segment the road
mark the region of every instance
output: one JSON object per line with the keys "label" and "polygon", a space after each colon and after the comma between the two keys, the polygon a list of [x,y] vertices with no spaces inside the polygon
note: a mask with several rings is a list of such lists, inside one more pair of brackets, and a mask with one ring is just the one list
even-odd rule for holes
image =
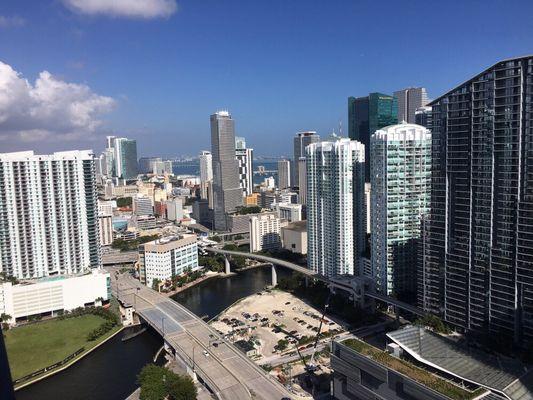
{"label": "road", "polygon": [[[392,321],[384,321],[370,326],[357,329],[353,331],[345,332],[335,336],[334,340],[339,341],[355,337],[362,338],[369,336],[377,332],[384,331],[385,327],[392,323]],[[291,362],[298,361],[301,357],[297,354],[275,355],[263,358],[258,362],[262,365],[266,365],[277,366]],[[320,341],[317,345],[317,351],[320,351],[329,346],[332,340],[330,339]],[[313,348],[300,350],[300,354],[304,357],[312,354],[314,350]],[[295,353],[296,349],[294,349]]]}
{"label": "road", "polygon": [[133,305],[137,313],[154,327],[183,359],[187,360],[189,365],[194,367],[196,372],[213,390],[218,398],[228,400],[257,398],[267,400],[278,400],[284,397],[295,399],[275,378],[269,375],[231,344],[227,342],[212,328],[184,307],[172,300],[141,284],[130,276],[126,274],[112,273],[114,287],[113,289],[118,298]]}

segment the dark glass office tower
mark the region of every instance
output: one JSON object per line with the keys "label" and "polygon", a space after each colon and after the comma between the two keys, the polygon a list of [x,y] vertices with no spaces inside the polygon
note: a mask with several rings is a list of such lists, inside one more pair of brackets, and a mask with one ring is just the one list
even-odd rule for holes
{"label": "dark glass office tower", "polygon": [[426,310],[442,314],[449,323],[469,331],[502,336],[507,335],[518,343],[533,342],[533,56],[499,62],[431,103],[433,120],[431,208],[424,248],[422,290],[422,303]]}
{"label": "dark glass office tower", "polygon": [[218,111],[210,116],[211,132],[211,145],[213,177],[213,193],[214,229],[224,232],[227,228],[226,215],[235,211],[237,207],[242,206],[243,191],[240,186],[238,162],[235,153],[235,132],[234,121],[228,111]]}
{"label": "dark glass office tower", "polygon": [[356,98],[352,97],[348,97],[348,131],[350,139],[359,141],[365,145],[365,177],[367,183],[370,179],[370,136],[377,130],[390,125],[396,124],[398,121],[397,117],[398,111],[397,99],[393,96],[380,93],[370,93],[369,96]]}

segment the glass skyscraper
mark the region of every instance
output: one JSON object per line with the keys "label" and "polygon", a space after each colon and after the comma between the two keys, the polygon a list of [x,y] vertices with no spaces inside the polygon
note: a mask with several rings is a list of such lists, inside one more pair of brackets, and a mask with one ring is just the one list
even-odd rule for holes
{"label": "glass skyscraper", "polygon": [[235,153],[235,140],[234,121],[228,111],[219,111],[210,116],[213,178],[213,191],[214,229],[221,231],[227,230],[226,214],[230,212],[234,212],[238,206],[242,206],[243,191],[240,186],[238,168],[238,163]]}
{"label": "glass skyscraper", "polygon": [[377,130],[390,125],[398,123],[398,108],[397,99],[393,96],[380,93],[371,93],[365,97],[348,97],[348,131],[350,139],[358,141],[365,145],[365,153],[366,167],[365,171],[366,181],[369,182],[370,178],[370,136]]}
{"label": "glass skyscraper", "polygon": [[442,314],[446,321],[465,330],[511,337],[516,342],[533,341],[533,56],[501,61],[430,103],[432,107],[433,124],[431,212],[429,216],[422,263],[422,305],[428,311]]}
{"label": "glass skyscraper", "polygon": [[378,291],[412,303],[416,298],[416,269],[421,231],[421,218],[428,213],[429,204],[431,169],[431,132],[422,126],[404,123],[387,127],[378,131],[371,136],[371,215],[372,249],[371,253],[372,273]]}
{"label": "glass skyscraper", "polygon": [[137,177],[138,173],[137,148],[136,140],[125,138],[113,138],[113,142],[115,166],[115,173],[117,177],[125,179],[133,179]]}

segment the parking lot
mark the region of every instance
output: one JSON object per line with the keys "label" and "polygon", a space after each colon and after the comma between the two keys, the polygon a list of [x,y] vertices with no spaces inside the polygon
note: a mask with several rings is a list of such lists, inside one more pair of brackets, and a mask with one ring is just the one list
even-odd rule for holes
{"label": "parking lot", "polygon": [[[271,291],[264,291],[246,298],[234,305],[212,322],[212,326],[233,342],[240,340],[250,340],[254,343],[258,354],[255,358],[259,359],[277,354],[286,354],[295,352],[297,347],[301,350],[312,347],[319,328],[322,313],[290,294],[282,291],[275,290]],[[322,322],[321,331],[325,337],[343,332],[343,328],[326,316]]]}

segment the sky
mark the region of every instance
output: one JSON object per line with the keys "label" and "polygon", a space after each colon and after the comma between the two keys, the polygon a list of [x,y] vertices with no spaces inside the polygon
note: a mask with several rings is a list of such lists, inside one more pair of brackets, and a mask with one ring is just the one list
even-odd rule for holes
{"label": "sky", "polygon": [[237,136],[244,136],[257,155],[291,155],[293,133],[304,130],[317,130],[324,138],[341,125],[345,135],[347,130],[347,96],[363,96],[376,91],[388,93],[410,86],[425,86],[431,98],[435,98],[501,59],[533,53],[533,1],[454,1],[251,0],[0,0],[0,152],[32,150],[38,153],[75,149],[103,150],[106,135],[113,134],[137,139],[139,156],[162,156],[195,155],[201,150],[210,148],[209,114],[227,108],[235,119]]}

